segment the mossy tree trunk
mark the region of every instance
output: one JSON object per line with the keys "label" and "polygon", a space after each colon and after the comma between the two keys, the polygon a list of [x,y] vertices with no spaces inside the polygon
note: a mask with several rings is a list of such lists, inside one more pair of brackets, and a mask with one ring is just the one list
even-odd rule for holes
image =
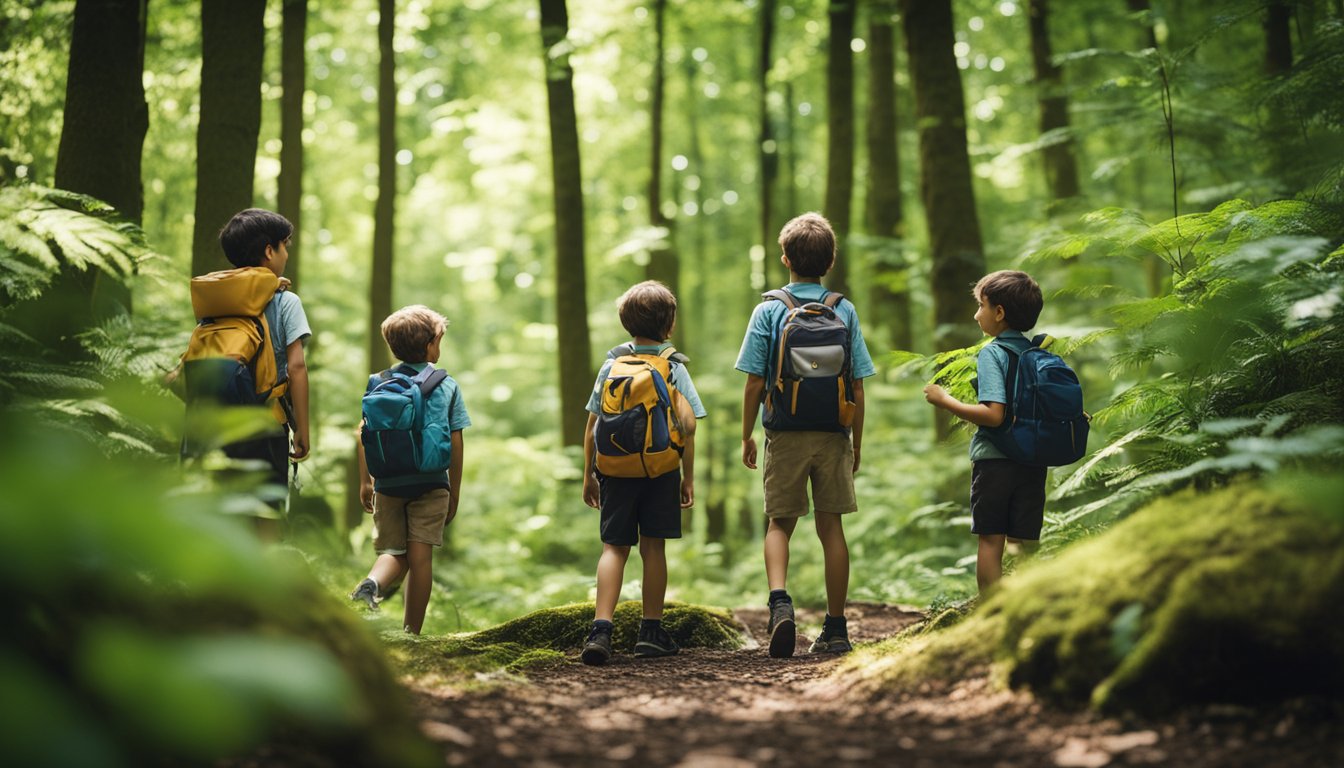
{"label": "mossy tree trunk", "polygon": [[396,155],[396,99],[394,33],[395,27],[395,0],[379,0],[378,38],[380,51],[378,101],[378,166],[379,170],[378,197],[375,207],[372,264],[369,299],[368,358],[370,371],[382,370],[391,364],[390,354],[381,335],[380,324],[392,311],[395,198],[397,189]]}
{"label": "mossy tree trunk", "polygon": [[1039,127],[1042,135],[1054,133],[1060,135],[1060,141],[1044,148],[1042,152],[1047,187],[1053,201],[1065,200],[1079,195],[1079,184],[1074,140],[1069,131],[1068,99],[1065,93],[1061,68],[1054,63],[1049,31],[1049,0],[1029,0],[1028,15],[1034,74],[1039,113]]}
{"label": "mossy tree trunk", "polygon": [[894,25],[895,3],[890,0],[877,0],[870,9],[867,144],[869,170],[865,204],[867,233],[876,241],[872,254],[871,316],[875,325],[885,329],[888,343],[898,349],[909,350],[912,346],[908,276],[900,243],[903,233],[903,213],[901,192],[895,81],[895,38]]}
{"label": "mossy tree trunk", "polygon": [[837,259],[825,282],[829,288],[848,295],[852,253],[847,247],[851,216],[854,173],[854,88],[852,40],[855,26],[856,0],[832,0],[829,9],[830,33],[828,45],[827,79],[828,131],[827,174],[824,211],[836,234]]}
{"label": "mossy tree trunk", "polygon": [[289,258],[286,274],[296,291],[300,284],[300,268],[305,240],[301,235],[304,152],[302,133],[304,125],[304,96],[306,85],[306,61],[304,51],[308,10],[306,0],[284,0],[282,20],[282,53],[281,142],[277,203],[278,212],[288,218],[294,226],[296,244],[289,249]]}
{"label": "mossy tree trunk", "polygon": [[760,33],[757,74],[759,127],[758,132],[758,154],[760,194],[759,223],[761,242],[764,249],[763,273],[767,289],[777,281],[771,277],[782,275],[782,267],[772,266],[778,263],[777,233],[773,224],[773,192],[778,173],[778,152],[769,105],[769,79],[773,61],[772,51],[776,8],[775,0],[760,0]]}

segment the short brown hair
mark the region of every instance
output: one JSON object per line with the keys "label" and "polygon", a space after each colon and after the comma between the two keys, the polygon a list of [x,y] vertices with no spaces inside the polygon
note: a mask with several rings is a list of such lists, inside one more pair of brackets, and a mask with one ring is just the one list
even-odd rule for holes
{"label": "short brown hair", "polygon": [[801,277],[822,277],[829,271],[836,257],[836,243],[835,234],[828,220],[818,213],[808,212],[793,218],[781,230],[778,242],[794,273]]}
{"label": "short brown hair", "polygon": [[676,296],[662,282],[649,280],[632,286],[617,301],[617,308],[622,325],[632,337],[642,337],[661,341],[665,339],[674,324],[677,306]]}
{"label": "short brown hair", "polygon": [[1025,331],[1035,326],[1043,307],[1042,291],[1034,279],[1025,272],[1013,270],[1000,270],[984,276],[974,285],[973,294],[977,301],[982,297],[992,306],[1003,306],[1007,325],[1014,330]]}
{"label": "short brown hair", "polygon": [[386,318],[381,325],[381,332],[393,355],[399,360],[406,363],[419,363],[426,362],[427,347],[441,334],[446,326],[447,321],[443,316],[423,305],[411,305],[398,310]]}

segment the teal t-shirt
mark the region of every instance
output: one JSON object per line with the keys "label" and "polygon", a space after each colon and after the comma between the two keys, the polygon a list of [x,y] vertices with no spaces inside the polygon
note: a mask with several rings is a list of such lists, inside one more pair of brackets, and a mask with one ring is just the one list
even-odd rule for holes
{"label": "teal t-shirt", "polygon": [[[1014,330],[1007,330],[1000,334],[996,340],[984,345],[977,355],[977,398],[979,403],[1008,403],[1010,399],[1009,386],[1007,380],[1010,354],[999,345],[1003,343],[1011,344],[1015,349],[1024,350],[1031,344],[1022,332]],[[969,452],[971,461],[1008,458],[993,445],[988,436],[989,429],[980,426],[972,437]]]}

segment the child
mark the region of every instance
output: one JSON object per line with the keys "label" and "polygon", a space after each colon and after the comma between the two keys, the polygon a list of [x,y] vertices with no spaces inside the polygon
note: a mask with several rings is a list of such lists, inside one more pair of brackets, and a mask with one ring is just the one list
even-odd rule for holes
{"label": "child", "polygon": [[[780,232],[781,260],[790,272],[791,281],[782,292],[771,292],[753,312],[735,368],[747,374],[742,415],[742,461],[749,469],[757,469],[757,446],[753,436],[758,410],[765,404],[764,495],[768,521],[764,552],[770,594],[769,653],[773,658],[791,657],[795,651],[796,631],[792,601],[786,590],[790,538],[798,520],[809,512],[808,483],[810,479],[816,530],[823,547],[828,612],[821,633],[809,649],[814,653],[851,651],[844,614],[850,562],[840,516],[857,510],[853,480],[860,464],[864,409],[862,379],[875,373],[853,304],[822,287],[819,280],[829,272],[836,257],[835,235],[827,219],[816,213],[806,213],[788,222]],[[836,403],[836,375],[829,378],[830,409],[810,423],[784,421],[766,389],[783,383],[777,360],[790,364],[788,356],[780,358],[781,332],[795,305],[818,301],[830,308],[830,321],[849,346],[842,351],[846,369],[839,372],[841,387],[852,391]],[[803,373],[794,381],[797,394]]]}
{"label": "child", "polygon": [[961,403],[936,384],[925,386],[926,401],[980,427],[971,439],[970,458],[973,464],[970,495],[973,524],[971,532],[979,537],[976,574],[979,591],[983,592],[1001,578],[1005,542],[1038,541],[1043,523],[1046,467],[1020,464],[1010,460],[990,442],[987,432],[1003,423],[1009,395],[1008,373],[1009,353],[999,345],[1011,345],[1020,352],[1031,344],[1023,333],[1035,325],[1043,306],[1042,291],[1036,282],[1025,272],[1004,270],[980,278],[972,293],[979,306],[974,316],[982,331],[995,340],[980,349],[977,359],[977,404]]}
{"label": "child", "polygon": [[[375,551],[379,554],[367,576],[349,596],[376,610],[378,600],[390,594],[408,576],[403,623],[405,632],[418,635],[422,628],[432,588],[432,550],[442,545],[444,527],[454,519],[459,505],[463,462],[463,430],[471,424],[460,390],[453,378],[440,373],[441,379],[430,375],[427,381],[438,381],[429,394],[426,404],[425,424],[447,425],[443,432],[449,446],[429,446],[434,450],[451,449],[447,472],[372,478],[363,442],[358,445],[361,503],[373,515]],[[370,390],[382,379],[388,379],[395,372],[414,377],[432,368],[440,357],[442,339],[447,322],[443,316],[424,306],[412,305],[394,312],[381,324],[381,333],[400,365],[370,378]]]}
{"label": "child", "polygon": [[[581,655],[584,664],[599,665],[610,659],[614,611],[619,597],[624,568],[632,545],[638,542],[643,565],[643,617],[634,651],[636,657],[658,657],[676,654],[680,649],[661,624],[667,577],[665,539],[681,537],[681,510],[692,507],[694,496],[694,444],[695,420],[706,415],[683,358],[665,340],[672,335],[678,302],[670,290],[658,281],[645,281],[630,288],[616,303],[622,325],[632,337],[632,343],[613,349],[599,372],[587,409],[590,413],[584,438],[585,468],[583,499],[588,506],[601,509],[600,531],[603,548],[598,564],[595,618]],[[602,409],[602,391],[617,357],[632,355],[670,358],[669,381],[673,412],[685,441],[678,468],[653,477],[608,477],[598,471],[595,432]]]}

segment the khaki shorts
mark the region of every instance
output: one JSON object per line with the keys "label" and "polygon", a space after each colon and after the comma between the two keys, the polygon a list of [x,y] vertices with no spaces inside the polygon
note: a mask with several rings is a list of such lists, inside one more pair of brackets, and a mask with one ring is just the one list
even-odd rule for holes
{"label": "khaki shorts", "polygon": [[771,518],[793,518],[805,516],[809,510],[807,484],[811,481],[813,507],[822,512],[842,514],[857,511],[853,479],[853,446],[848,434],[836,432],[799,431],[767,431],[764,452],[764,491],[766,515]]}
{"label": "khaki shorts", "polygon": [[402,498],[375,493],[373,517],[374,525],[374,547],[378,554],[406,554],[408,540],[442,547],[445,522],[450,506],[448,489],[436,488],[414,498]]}

